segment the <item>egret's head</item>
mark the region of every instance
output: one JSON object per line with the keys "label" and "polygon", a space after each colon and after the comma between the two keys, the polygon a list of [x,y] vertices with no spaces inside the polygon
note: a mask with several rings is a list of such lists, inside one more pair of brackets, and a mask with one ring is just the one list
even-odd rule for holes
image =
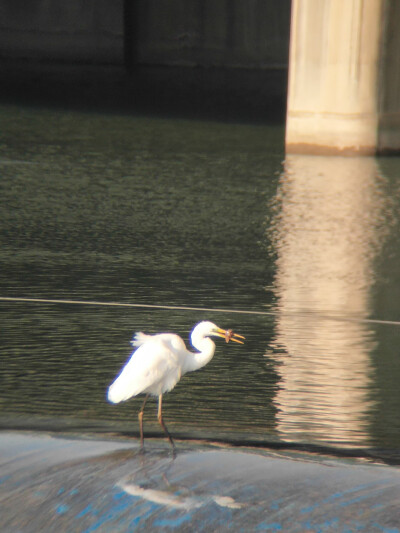
{"label": "egret's head", "polygon": [[245,339],[245,337],[237,334],[230,330],[225,330],[219,327],[215,324],[209,321],[203,321],[196,326],[191,334],[201,337],[217,336],[225,339],[227,343],[230,341],[236,342],[241,344],[245,344],[239,339]]}

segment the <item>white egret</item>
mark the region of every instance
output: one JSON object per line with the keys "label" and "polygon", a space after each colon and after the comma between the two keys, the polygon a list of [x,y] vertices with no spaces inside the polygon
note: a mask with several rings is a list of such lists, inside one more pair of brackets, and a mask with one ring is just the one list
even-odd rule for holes
{"label": "white egret", "polygon": [[169,440],[170,444],[174,449],[174,442],[163,420],[162,413],[162,398],[164,393],[172,390],[184,374],[198,369],[206,365],[213,357],[215,350],[215,343],[208,337],[216,336],[225,338],[226,342],[233,341],[241,344],[244,337],[235,333],[231,330],[223,330],[213,323],[208,321],[203,321],[196,325],[191,334],[191,344],[199,352],[193,353],[188,351],[182,338],[175,334],[167,333],[152,335],[147,335],[141,332],[135,334],[131,344],[137,348],[132,354],[130,358],[108,390],[108,400],[112,403],[118,403],[129,399],[141,393],[146,394],[143,404],[138,414],[141,444],[143,448],[143,414],[147,399],[151,395],[158,397],[158,420]]}

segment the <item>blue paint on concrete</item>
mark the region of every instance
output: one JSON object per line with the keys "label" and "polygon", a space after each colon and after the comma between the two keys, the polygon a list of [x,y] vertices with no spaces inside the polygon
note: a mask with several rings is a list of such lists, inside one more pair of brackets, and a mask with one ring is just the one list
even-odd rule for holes
{"label": "blue paint on concrete", "polygon": [[63,504],[61,504],[57,506],[56,510],[57,514],[65,514],[70,509],[69,505]]}
{"label": "blue paint on concrete", "polygon": [[[400,533],[400,529],[399,528],[385,527],[378,524],[374,524],[374,528],[375,527],[380,531],[383,533]],[[399,519],[400,521],[400,518]]]}
{"label": "blue paint on concrete", "polygon": [[[13,435],[8,449],[9,457],[6,473],[15,472],[0,484],[0,497],[3,493],[9,502],[1,517],[11,531],[27,532],[25,523],[34,531],[45,531],[50,517],[56,531],[79,531],[83,533],[99,533],[105,531],[170,531],[174,533],[192,531],[218,531],[282,533],[306,531],[310,533],[329,533],[336,531],[343,533],[400,533],[400,515],[397,509],[400,498],[400,469],[337,461],[333,464],[300,457],[270,455],[231,450],[181,450],[173,461],[167,460],[165,453],[151,452],[145,456],[137,456],[127,442],[124,453],[110,454],[110,444],[105,442],[104,455],[94,462],[78,460],[80,447],[85,452],[86,441],[71,441],[76,460],[72,462],[62,454],[55,463],[56,456],[50,456],[52,469],[45,462],[40,469],[34,460],[31,466],[25,455],[22,459],[12,457],[12,445],[19,436]],[[161,498],[153,500],[145,498],[141,491],[130,494],[120,487],[127,478],[145,491],[153,489]],[[29,443],[42,437],[21,436],[20,441]],[[47,438],[44,444],[48,450],[52,441]],[[54,439],[54,449],[58,449],[59,439]],[[21,505],[21,501],[27,502],[27,507]]]}
{"label": "blue paint on concrete", "polygon": [[149,516],[154,512],[159,509],[160,509],[160,505],[152,502],[146,501],[137,496],[128,495],[127,493],[123,492],[119,492],[115,495],[116,499],[119,503],[112,506],[112,513],[120,514],[120,512],[125,510],[130,509],[134,510],[136,515],[133,521],[135,524],[139,524],[141,521]]}
{"label": "blue paint on concrete", "polygon": [[373,492],[374,493],[361,495],[342,502],[337,503],[340,507],[344,507],[355,504],[368,499],[373,498],[375,499],[380,492],[384,492],[384,488],[380,490],[376,490]]}
{"label": "blue paint on concrete", "polygon": [[92,514],[96,516],[97,520],[91,527],[86,530],[87,533],[94,531],[108,522],[113,520],[118,519],[121,513],[132,506],[128,498],[120,498],[117,503],[110,502],[109,508],[104,512],[100,515],[98,510],[93,510]]}
{"label": "blue paint on concrete", "polygon": [[159,505],[148,502],[119,491],[115,493],[106,510],[101,514],[90,505],[81,512],[76,518],[90,514],[98,519],[89,527],[81,533],[92,533],[99,529],[107,528],[112,530],[112,523],[120,523],[124,513],[130,510],[134,511],[136,516],[130,523],[130,530],[138,526],[140,522],[144,521],[148,518],[151,518],[154,513],[160,509]]}
{"label": "blue paint on concrete", "polygon": [[283,499],[277,499],[279,500],[272,501],[270,505],[270,509],[273,510],[278,510],[280,507],[282,500]]}
{"label": "blue paint on concrete", "polygon": [[[148,518],[152,518],[151,517],[155,512],[159,510],[160,506],[156,504],[146,502],[146,504],[144,505],[139,506],[139,508],[144,507],[148,507],[148,509],[144,514],[143,512],[140,516],[136,516],[132,521],[131,519],[131,525],[136,527],[139,523],[144,521]],[[137,507],[135,507],[136,511]]]}
{"label": "blue paint on concrete", "polygon": [[83,517],[88,514],[93,512],[92,510],[92,506],[93,505],[89,504],[80,512],[76,515],[77,520],[78,519]]}
{"label": "blue paint on concrete", "polygon": [[344,526],[339,517],[336,517],[329,520],[326,520],[320,523],[317,518],[317,522],[313,522],[309,520],[301,523],[301,531],[304,531],[316,533],[323,533],[327,531],[331,532],[333,531],[337,531],[341,533],[354,533],[357,531],[365,531],[369,532],[364,524],[356,521],[351,521],[351,523],[346,523]]}
{"label": "blue paint on concrete", "polygon": [[322,527],[326,529],[327,528],[331,528],[337,524],[339,523],[339,519],[337,517],[332,519],[324,521],[322,525]]}
{"label": "blue paint on concrete", "polygon": [[132,498],[132,496],[127,494],[125,491],[118,491],[113,494],[113,499],[117,501],[121,499],[130,498]]}
{"label": "blue paint on concrete", "polygon": [[[317,509],[317,508],[327,504],[333,503],[337,500],[344,498],[353,493],[362,491],[370,489],[374,489],[382,483],[374,482],[356,486],[346,490],[335,493],[324,499],[310,506],[301,509],[301,513],[305,514],[310,513]],[[337,504],[341,506],[345,506],[350,502],[356,503],[356,498],[353,499],[344,501]],[[358,498],[363,499],[370,497],[370,495],[363,496],[359,496]]]}
{"label": "blue paint on concrete", "polygon": [[268,531],[275,532],[282,531],[282,525],[277,522],[269,523],[263,522],[259,524],[258,524],[256,528],[256,531]]}
{"label": "blue paint on concrete", "polygon": [[183,516],[180,516],[172,518],[168,518],[158,519],[153,522],[154,525],[160,527],[172,529],[178,528],[179,527],[184,523],[192,520],[192,514],[188,513]]}

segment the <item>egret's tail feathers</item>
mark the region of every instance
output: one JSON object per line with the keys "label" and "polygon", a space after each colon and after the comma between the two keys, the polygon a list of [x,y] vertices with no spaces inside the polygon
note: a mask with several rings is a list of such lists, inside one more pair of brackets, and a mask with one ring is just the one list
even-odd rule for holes
{"label": "egret's tail feathers", "polygon": [[136,332],[133,339],[131,341],[132,346],[138,347],[145,343],[151,336],[143,333],[144,332]]}
{"label": "egret's tail feathers", "polygon": [[108,401],[115,404],[116,403],[118,403],[122,401],[121,395],[119,393],[116,388],[111,385],[108,390],[107,397]]}
{"label": "egret's tail feathers", "polygon": [[108,401],[115,404],[125,401],[136,395],[140,394],[142,391],[142,387],[137,385],[129,376],[124,375],[120,375],[110,386],[108,390],[107,397]]}
{"label": "egret's tail feathers", "polygon": [[109,402],[116,404],[126,400],[130,398],[132,396],[127,391],[125,387],[120,387],[118,383],[114,383],[109,387],[108,391],[107,398]]}

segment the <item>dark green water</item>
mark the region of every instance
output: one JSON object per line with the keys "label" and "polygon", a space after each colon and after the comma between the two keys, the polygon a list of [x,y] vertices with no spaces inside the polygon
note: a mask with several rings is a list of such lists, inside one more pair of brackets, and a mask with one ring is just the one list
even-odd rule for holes
{"label": "dark green water", "polygon": [[[105,402],[105,390],[130,354],[130,341],[135,331],[174,331],[186,340],[193,324],[206,318],[246,335],[246,346],[218,343],[215,358],[203,369],[185,377],[164,400],[165,418],[172,433],[213,438],[276,440],[346,446],[400,448],[400,324],[375,323],[368,319],[400,321],[399,237],[400,163],[398,159],[291,157],[284,161],[282,127],[79,113],[1,106],[0,111],[1,233],[0,270],[0,296],[217,308],[229,310],[260,310],[268,315],[0,301],[1,322],[0,425],[9,426],[136,432],[140,398],[115,407]],[[155,406],[149,405],[145,419],[147,432],[158,431]]]}

